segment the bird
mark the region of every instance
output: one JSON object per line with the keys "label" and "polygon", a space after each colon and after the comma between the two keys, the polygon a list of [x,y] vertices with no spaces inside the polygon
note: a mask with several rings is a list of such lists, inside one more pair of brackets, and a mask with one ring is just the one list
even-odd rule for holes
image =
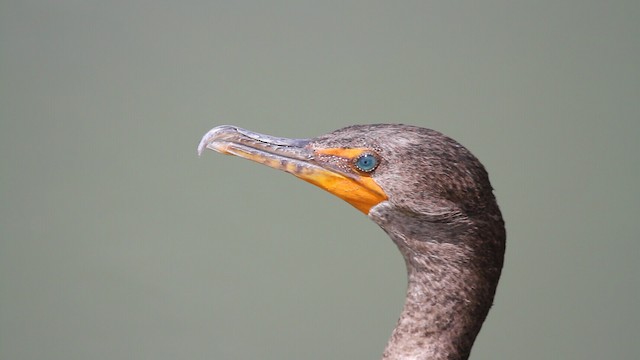
{"label": "bird", "polygon": [[397,246],[406,263],[407,277],[406,299],[398,321],[382,354],[382,360],[430,359],[468,360],[474,342],[492,306],[503,265],[506,240],[505,225],[485,168],[469,150],[453,139],[435,130],[405,124],[372,124],[348,126],[314,138],[292,139],[267,135],[228,125],[214,127],[204,135],[197,149],[199,156],[206,149],[251,160],[286,172],[315,185],[341,198],[366,215],[383,229]]}

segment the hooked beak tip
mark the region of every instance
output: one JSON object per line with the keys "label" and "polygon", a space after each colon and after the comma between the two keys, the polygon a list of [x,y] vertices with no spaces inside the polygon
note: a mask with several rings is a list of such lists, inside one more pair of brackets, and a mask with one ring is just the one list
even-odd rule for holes
{"label": "hooked beak tip", "polygon": [[205,135],[201,140],[197,148],[197,155],[200,156],[202,155],[207,146],[208,137]]}
{"label": "hooked beak tip", "polygon": [[233,126],[227,125],[218,126],[213,128],[206,133],[202,138],[197,148],[197,153],[200,157],[204,151],[208,148],[212,150],[217,150],[209,145],[213,144],[220,134],[226,132],[228,133],[237,132],[237,128]]}

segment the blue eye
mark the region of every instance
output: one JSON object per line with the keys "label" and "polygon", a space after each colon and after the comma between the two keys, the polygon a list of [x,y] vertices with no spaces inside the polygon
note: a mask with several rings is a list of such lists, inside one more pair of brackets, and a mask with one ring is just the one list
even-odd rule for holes
{"label": "blue eye", "polygon": [[368,154],[364,154],[357,158],[355,162],[355,166],[360,170],[364,172],[370,172],[374,170],[377,166],[378,162],[377,158],[374,155],[366,153]]}

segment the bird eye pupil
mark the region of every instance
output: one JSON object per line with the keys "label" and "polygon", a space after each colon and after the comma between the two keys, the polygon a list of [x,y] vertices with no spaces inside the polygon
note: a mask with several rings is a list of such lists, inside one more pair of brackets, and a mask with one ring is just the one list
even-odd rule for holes
{"label": "bird eye pupil", "polygon": [[370,154],[365,154],[359,157],[358,157],[355,164],[358,169],[364,172],[369,172],[373,171],[376,167],[377,165],[377,161],[376,157]]}

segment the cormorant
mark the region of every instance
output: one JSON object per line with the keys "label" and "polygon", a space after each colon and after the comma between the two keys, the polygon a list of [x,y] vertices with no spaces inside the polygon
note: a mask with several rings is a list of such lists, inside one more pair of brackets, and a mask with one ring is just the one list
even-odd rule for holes
{"label": "cormorant", "polygon": [[386,232],[397,246],[405,259],[408,276],[408,286],[404,308],[383,354],[383,359],[467,359],[475,339],[491,307],[503,264],[506,234],[503,220],[484,167],[467,149],[452,139],[436,131],[414,126],[395,124],[349,126],[313,139],[290,139],[270,136],[227,125],[212,128],[202,139],[198,147],[199,155],[207,148],[222,153],[242,157],[292,174],[340,197],[368,216]]}

